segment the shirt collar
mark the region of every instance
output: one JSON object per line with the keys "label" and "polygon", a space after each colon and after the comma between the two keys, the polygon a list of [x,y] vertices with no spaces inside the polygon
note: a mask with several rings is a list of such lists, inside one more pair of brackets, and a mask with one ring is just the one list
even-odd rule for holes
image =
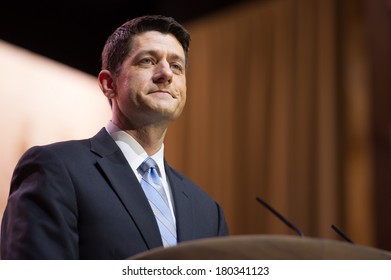
{"label": "shirt collar", "polygon": [[[148,155],[142,146],[129,134],[122,130],[111,121],[106,125],[106,129],[113,139],[117,144],[123,153],[129,164],[134,171],[136,171],[140,165],[148,156]],[[164,160],[164,143],[159,151],[150,157],[154,159],[158,166],[158,172],[161,177],[165,177]]]}

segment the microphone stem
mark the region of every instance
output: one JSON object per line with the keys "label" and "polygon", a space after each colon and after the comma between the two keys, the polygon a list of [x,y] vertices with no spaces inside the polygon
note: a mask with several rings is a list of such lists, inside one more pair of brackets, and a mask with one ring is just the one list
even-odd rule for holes
{"label": "microphone stem", "polygon": [[351,239],[347,237],[347,235],[343,232],[336,226],[334,224],[331,226],[333,230],[335,230],[338,234],[340,236],[346,241],[350,243],[354,244],[352,240]]}
{"label": "microphone stem", "polygon": [[259,197],[256,197],[257,201],[259,202],[274,214],[281,220],[290,228],[296,232],[300,237],[304,237],[303,231],[302,233],[296,226],[295,226],[283,216],[279,213],[272,207],[267,203]]}

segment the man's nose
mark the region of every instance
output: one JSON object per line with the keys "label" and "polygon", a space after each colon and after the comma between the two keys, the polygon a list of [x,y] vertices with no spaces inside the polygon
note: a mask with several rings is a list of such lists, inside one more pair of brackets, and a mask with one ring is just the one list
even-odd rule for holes
{"label": "man's nose", "polygon": [[173,77],[173,73],[169,63],[166,61],[162,61],[157,64],[156,70],[153,76],[153,81],[156,83],[171,83]]}

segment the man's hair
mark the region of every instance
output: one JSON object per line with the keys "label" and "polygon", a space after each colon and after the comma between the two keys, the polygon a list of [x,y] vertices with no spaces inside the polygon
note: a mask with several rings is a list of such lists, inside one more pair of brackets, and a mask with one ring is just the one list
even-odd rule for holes
{"label": "man's hair", "polygon": [[111,72],[112,74],[117,75],[121,69],[122,64],[131,49],[133,37],[138,34],[149,31],[157,31],[166,34],[172,34],[181,44],[184,50],[186,62],[187,60],[190,41],[190,36],[187,30],[180,24],[172,18],[159,15],[149,15],[132,19],[126,22],[115,30],[113,34],[109,36],[103,49],[101,58],[102,66],[102,70],[105,69]]}

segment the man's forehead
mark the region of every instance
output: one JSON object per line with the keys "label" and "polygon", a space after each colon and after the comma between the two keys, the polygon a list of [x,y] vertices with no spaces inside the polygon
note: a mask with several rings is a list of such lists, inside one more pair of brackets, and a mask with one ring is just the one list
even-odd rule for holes
{"label": "man's forehead", "polygon": [[152,43],[157,44],[178,45],[177,47],[183,48],[181,44],[178,40],[173,34],[169,33],[164,33],[157,31],[146,31],[135,35],[132,40],[132,44],[135,45],[142,45],[146,44],[149,45]]}
{"label": "man's forehead", "polygon": [[163,33],[156,31],[146,31],[138,34],[133,37],[131,45],[130,54],[133,54],[141,52],[146,52],[150,53],[162,51],[172,53],[175,55],[183,57],[185,56],[183,47],[176,37],[170,33]]}

